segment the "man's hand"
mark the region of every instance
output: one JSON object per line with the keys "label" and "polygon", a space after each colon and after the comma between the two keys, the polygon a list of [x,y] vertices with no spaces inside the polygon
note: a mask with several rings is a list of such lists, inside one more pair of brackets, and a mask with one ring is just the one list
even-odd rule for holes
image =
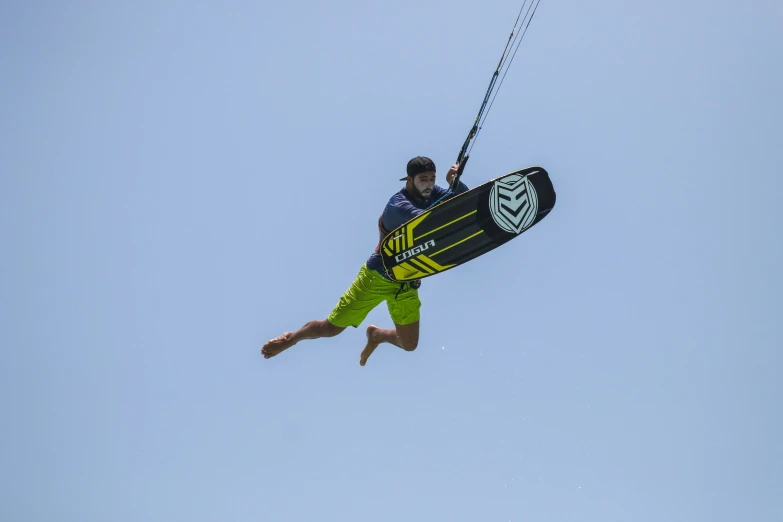
{"label": "man's hand", "polygon": [[454,164],[449,170],[446,177],[448,183],[451,184],[453,179],[457,172],[459,168],[459,164]]}

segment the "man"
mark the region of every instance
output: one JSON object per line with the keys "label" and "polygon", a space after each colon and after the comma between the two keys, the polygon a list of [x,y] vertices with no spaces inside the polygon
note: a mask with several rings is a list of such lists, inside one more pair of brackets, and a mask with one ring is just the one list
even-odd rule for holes
{"label": "man", "polygon": [[[310,321],[295,332],[287,332],[265,344],[262,349],[263,356],[267,359],[275,356],[304,339],[313,339],[338,335],[349,326],[358,327],[372,310],[384,300],[389,310],[395,329],[384,329],[371,325],[366,329],[367,343],[360,356],[360,365],[364,366],[372,353],[381,343],[389,343],[410,352],[416,349],[419,336],[420,302],[418,294],[419,282],[401,284],[391,281],[383,266],[380,252],[380,243],[388,233],[421,213],[435,202],[449,198],[468,189],[461,181],[455,192],[435,186],[436,170],[434,162],[428,158],[419,156],[410,160],[407,165],[407,176],[399,181],[406,181],[406,187],[393,195],[387,204],[379,220],[379,245],[360,271],[355,281],[343,295],[327,319]],[[458,169],[457,164],[448,171],[447,180],[450,184]]]}

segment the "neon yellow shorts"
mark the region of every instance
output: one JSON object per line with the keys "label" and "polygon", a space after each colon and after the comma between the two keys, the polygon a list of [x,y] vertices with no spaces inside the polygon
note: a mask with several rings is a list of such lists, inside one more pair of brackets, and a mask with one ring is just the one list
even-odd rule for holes
{"label": "neon yellow shorts", "polygon": [[418,295],[418,290],[412,288],[406,283],[401,289],[401,284],[393,282],[380,275],[377,271],[370,269],[363,265],[356,279],[343,295],[327,319],[333,325],[343,327],[352,326],[357,327],[361,324],[372,309],[379,305],[382,301],[386,301],[389,312],[394,323],[400,325],[405,325],[414,323],[420,319],[420,312],[421,302]]}

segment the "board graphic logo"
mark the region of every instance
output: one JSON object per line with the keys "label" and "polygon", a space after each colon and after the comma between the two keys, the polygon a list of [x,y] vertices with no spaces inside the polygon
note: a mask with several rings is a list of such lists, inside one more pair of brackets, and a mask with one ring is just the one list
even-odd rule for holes
{"label": "board graphic logo", "polygon": [[[527,177],[518,174],[505,177],[495,182],[490,193],[490,208],[493,219],[500,228],[509,233],[519,234],[534,223],[538,210],[538,198],[534,187]],[[534,174],[538,171],[530,173]]]}
{"label": "board graphic logo", "polygon": [[430,240],[422,245],[417,246],[402,253],[395,256],[395,261],[401,262],[410,257],[418,254],[436,245],[434,240]]}

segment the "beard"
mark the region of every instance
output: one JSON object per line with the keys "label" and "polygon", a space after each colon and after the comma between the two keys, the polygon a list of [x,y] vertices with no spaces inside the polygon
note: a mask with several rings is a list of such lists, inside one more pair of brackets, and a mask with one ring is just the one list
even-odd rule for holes
{"label": "beard", "polygon": [[429,198],[433,191],[433,187],[428,185],[419,186],[418,184],[414,183],[414,187],[420,198],[425,199]]}

